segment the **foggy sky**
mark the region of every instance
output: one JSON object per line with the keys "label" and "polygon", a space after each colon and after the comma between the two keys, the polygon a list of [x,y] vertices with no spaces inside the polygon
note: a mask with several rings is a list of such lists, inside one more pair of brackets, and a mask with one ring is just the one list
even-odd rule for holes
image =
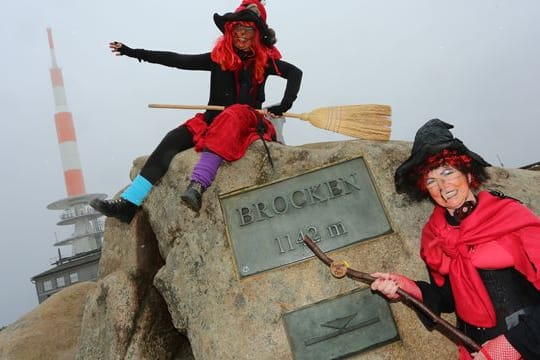
{"label": "foggy sky", "polygon": [[[52,27],[58,64],[62,68],[68,105],[73,115],[87,192],[113,195],[129,183],[129,171],[133,158],[150,153],[165,133],[191,116],[193,111],[147,109],[149,103],[206,104],[208,97],[209,73],[181,71],[112,55],[108,48],[108,41],[118,40],[132,47],[188,53],[201,53],[210,50],[219,34],[211,15],[232,11],[241,1],[102,1],[19,0],[3,1],[0,16],[2,55],[0,59],[2,78],[0,93],[3,126],[0,145],[2,204],[0,211],[3,233],[1,238],[0,267],[2,294],[0,298],[0,326],[11,324],[38,304],[31,277],[50,268],[50,259],[58,255],[53,243],[70,235],[74,228],[56,226],[61,212],[46,210],[48,204],[67,196],[54,122],[54,101],[49,74],[51,63],[45,28]],[[389,1],[344,0],[337,2],[267,0],[268,24],[276,30],[279,48],[286,59],[304,71],[302,88],[291,112],[307,112],[319,107],[336,105],[380,103],[392,105],[392,140],[412,141],[416,130],[427,120],[436,117],[455,125],[454,134],[493,165],[514,168],[540,161],[540,144],[538,137],[540,110],[537,101],[540,91],[540,2],[533,0],[434,0]],[[284,129],[285,142],[290,145],[349,139],[343,136],[317,129],[300,120],[288,119]],[[284,81],[271,78],[267,88],[267,106],[281,100]],[[68,256],[72,250],[67,248],[61,251]]]}

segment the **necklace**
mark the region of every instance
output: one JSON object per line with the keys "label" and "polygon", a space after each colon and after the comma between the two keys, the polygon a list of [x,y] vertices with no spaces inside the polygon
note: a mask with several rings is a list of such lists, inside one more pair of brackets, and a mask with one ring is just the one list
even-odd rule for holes
{"label": "necklace", "polygon": [[462,206],[454,210],[454,212],[453,217],[460,221],[460,222],[472,213],[476,206],[476,202],[469,200],[471,201],[466,201]]}

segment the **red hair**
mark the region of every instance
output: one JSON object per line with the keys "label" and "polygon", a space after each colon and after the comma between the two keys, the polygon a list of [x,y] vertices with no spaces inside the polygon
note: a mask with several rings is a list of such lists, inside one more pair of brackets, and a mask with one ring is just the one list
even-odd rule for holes
{"label": "red hair", "polygon": [[223,36],[218,39],[216,44],[211,53],[211,58],[214,62],[218,63],[223,71],[237,71],[241,69],[243,65],[242,61],[235,50],[233,44],[232,27],[237,24],[253,27],[255,31],[252,41],[251,51],[254,53],[254,69],[253,74],[254,80],[257,85],[261,84],[264,80],[265,66],[266,68],[269,56],[268,49],[261,43],[259,31],[253,22],[239,21],[241,22],[227,22],[225,25],[225,31]]}
{"label": "red hair", "polygon": [[442,166],[450,166],[467,175],[471,175],[471,181],[469,185],[472,189],[477,189],[483,180],[481,176],[477,176],[473,168],[473,160],[467,155],[458,153],[456,150],[445,149],[437,154],[428,157],[422,164],[417,167],[415,172],[419,174],[417,183],[417,187],[423,192],[427,192],[425,180],[429,172]]}

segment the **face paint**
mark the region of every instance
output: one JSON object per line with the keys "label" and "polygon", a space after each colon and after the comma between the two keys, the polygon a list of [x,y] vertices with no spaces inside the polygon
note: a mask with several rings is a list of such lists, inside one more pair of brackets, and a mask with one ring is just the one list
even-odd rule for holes
{"label": "face paint", "polygon": [[454,210],[462,206],[468,200],[474,201],[475,199],[474,195],[469,186],[470,177],[458,170],[448,165],[443,165],[429,172],[425,178],[425,186],[433,200],[439,205],[447,209],[453,215]]}
{"label": "face paint", "polygon": [[249,50],[251,47],[253,39],[255,35],[255,26],[247,26],[240,23],[235,23],[232,28],[233,46],[240,50]]}

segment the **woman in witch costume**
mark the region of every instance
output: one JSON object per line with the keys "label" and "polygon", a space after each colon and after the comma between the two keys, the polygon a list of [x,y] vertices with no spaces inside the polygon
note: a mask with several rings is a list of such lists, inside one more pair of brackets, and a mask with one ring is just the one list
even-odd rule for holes
{"label": "woman in witch costume", "polygon": [[[420,255],[428,267],[431,282],[414,281],[400,274],[379,272],[372,274],[376,279],[370,287],[393,299],[400,297],[396,293],[398,286],[423,302],[436,313],[456,312],[458,329],[482,346],[481,351],[471,354],[460,345],[460,359],[540,359],[540,218],[518,201],[495,192],[477,191],[479,187],[488,177],[485,168],[490,165],[477,154],[471,151],[448,130],[454,127],[438,119],[432,119],[420,128],[416,135],[411,155],[395,172],[395,183],[397,192],[406,194],[414,200],[431,199],[435,207],[422,232]],[[429,321],[420,315],[424,323],[429,327]]]}
{"label": "woman in witch costume", "polygon": [[274,31],[266,24],[266,11],[260,0],[244,0],[235,11],[222,15],[214,14],[214,21],[223,34],[211,52],[194,55],[187,55],[170,52],[133,49],[119,42],[112,42],[109,46],[116,55],[122,55],[148,62],[186,70],[202,70],[211,72],[209,104],[225,106],[225,110],[199,113],[167,134],[149,157],[139,174],[117,200],[93,200],[90,205],[103,214],[129,224],[155,183],[165,174],[173,157],[180,152],[193,147],[202,155],[193,170],[189,186],[181,197],[184,203],[196,212],[200,210],[202,193],[211,185],[222,161],[235,161],[242,157],[250,144],[261,137],[265,141],[273,141],[277,137],[272,123],[258,112],[265,100],[265,83],[268,76],[275,75],[288,79],[280,104],[265,109],[268,116],[278,116],[292,107],[300,87],[302,72],[295,66],[282,60],[280,52],[274,45],[276,40]]}

